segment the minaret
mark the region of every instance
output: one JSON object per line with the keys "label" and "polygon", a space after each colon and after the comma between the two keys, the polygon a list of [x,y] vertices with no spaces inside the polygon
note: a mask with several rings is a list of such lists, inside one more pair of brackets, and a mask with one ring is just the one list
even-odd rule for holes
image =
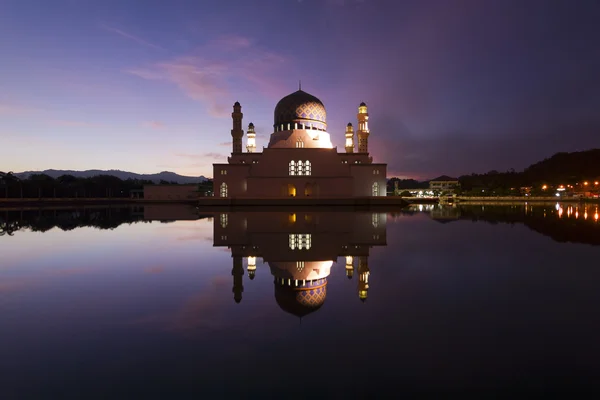
{"label": "minaret", "polygon": [[346,129],[345,135],[346,141],[345,145],[346,153],[353,153],[354,151],[354,134],[353,127],[351,123],[348,123]]}
{"label": "minaret", "polygon": [[369,285],[368,283],[370,271],[368,265],[368,256],[359,256],[358,267],[359,280],[358,287],[358,294],[361,301],[366,301],[368,294]]}
{"label": "minaret", "polygon": [[368,153],[368,139],[369,135],[368,120],[368,112],[366,104],[363,101],[358,108],[359,111],[357,115],[358,121],[358,128],[357,132],[358,142],[358,153]]}
{"label": "minaret", "polygon": [[256,148],[255,138],[256,136],[253,123],[250,123],[248,127],[247,136],[247,144],[246,148],[248,153],[252,153],[255,152]]}
{"label": "minaret", "polygon": [[239,102],[235,102],[233,109],[232,117],[233,121],[233,128],[231,131],[233,148],[231,153],[242,153],[242,136],[243,138],[242,121],[243,115],[241,111],[241,106]]}
{"label": "minaret", "polygon": [[351,256],[346,256],[346,266],[345,268],[346,272],[346,276],[349,278],[347,279],[352,279],[353,273],[353,257]]}
{"label": "minaret", "polygon": [[232,291],[234,294],[234,299],[236,303],[240,303],[242,299],[243,285],[243,277],[244,273],[243,264],[243,258],[239,256],[233,256],[233,267],[232,271],[233,281],[233,287]]}
{"label": "minaret", "polygon": [[252,256],[249,256],[247,259],[248,266],[247,264],[248,275],[251,280],[253,280],[255,276],[256,270],[256,257]]}

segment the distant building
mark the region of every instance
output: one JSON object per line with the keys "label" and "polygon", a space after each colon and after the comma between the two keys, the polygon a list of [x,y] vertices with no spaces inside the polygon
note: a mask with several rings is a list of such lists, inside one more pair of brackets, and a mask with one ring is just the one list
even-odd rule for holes
{"label": "distant building", "polygon": [[430,190],[445,191],[453,190],[455,188],[459,186],[459,182],[457,178],[453,178],[445,175],[443,175],[434,179],[429,182],[429,186]]}
{"label": "distant building", "polygon": [[252,122],[248,125],[246,152],[243,152],[242,141],[243,137],[241,104],[237,102],[233,105],[232,153],[225,163],[213,163],[214,196],[225,198],[286,198],[293,197],[344,198],[386,196],[386,163],[374,163],[368,151],[368,140],[370,133],[368,125],[369,114],[365,103],[360,103],[357,116],[358,128],[355,135],[351,122],[347,125],[344,133],[345,143],[345,152],[339,152],[333,147],[327,128],[325,107],[319,99],[299,89],[280,100],[275,108],[273,130],[267,147],[257,152],[256,135]]}

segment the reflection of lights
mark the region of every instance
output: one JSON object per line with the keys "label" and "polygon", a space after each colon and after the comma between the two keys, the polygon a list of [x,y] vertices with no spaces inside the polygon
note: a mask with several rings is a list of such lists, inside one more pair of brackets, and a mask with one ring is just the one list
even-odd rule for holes
{"label": "reflection of lights", "polygon": [[597,221],[598,221],[599,217],[599,214],[596,212],[594,216],[594,220]]}
{"label": "reflection of lights", "polygon": [[560,209],[560,204],[558,203],[556,203],[555,208],[557,211]]}
{"label": "reflection of lights", "polygon": [[586,219],[587,221],[588,215],[587,211],[586,210],[584,213],[584,219]]}
{"label": "reflection of lights", "polygon": [[423,210],[423,205],[419,205],[419,211],[422,212]]}
{"label": "reflection of lights", "polygon": [[561,218],[563,214],[563,208],[559,208],[558,212],[559,218]]}
{"label": "reflection of lights", "polygon": [[579,213],[577,210],[575,213],[575,218],[577,219],[579,217]]}

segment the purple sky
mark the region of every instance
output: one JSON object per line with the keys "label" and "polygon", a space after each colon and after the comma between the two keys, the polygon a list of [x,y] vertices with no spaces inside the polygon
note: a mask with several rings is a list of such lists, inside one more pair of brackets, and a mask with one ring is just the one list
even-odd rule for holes
{"label": "purple sky", "polygon": [[121,169],[147,174],[167,170],[186,175],[212,175],[211,163],[224,159],[230,151],[231,107],[236,100],[243,104],[244,126],[253,121],[258,131],[257,147],[266,146],[272,128],[274,107],[278,100],[296,89],[300,78],[304,90],[322,99],[328,111],[328,128],[334,144],[342,152],[345,123],[355,122],[358,103],[368,102],[371,124],[370,149],[377,161],[388,163],[389,176],[421,178],[524,167],[556,152],[600,148],[600,2],[592,0],[563,1],[539,0],[412,0],[170,0],[0,0],[0,170],[83,169]]}

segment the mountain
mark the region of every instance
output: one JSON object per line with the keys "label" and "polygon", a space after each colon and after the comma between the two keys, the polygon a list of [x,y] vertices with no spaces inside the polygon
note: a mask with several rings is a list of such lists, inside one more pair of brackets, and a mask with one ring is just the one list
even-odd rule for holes
{"label": "mountain", "polygon": [[176,182],[180,184],[199,183],[209,179],[203,176],[196,177],[184,176],[168,171],[164,171],[154,174],[140,174],[126,171],[116,170],[88,170],[84,171],[62,170],[58,170],[48,169],[50,170],[38,171],[27,171],[13,174],[21,179],[26,179],[33,174],[45,174],[53,178],[57,178],[63,175],[71,175],[80,178],[86,178],[101,175],[108,175],[117,177],[122,180],[130,179],[149,180],[157,183],[163,180],[170,182]]}

